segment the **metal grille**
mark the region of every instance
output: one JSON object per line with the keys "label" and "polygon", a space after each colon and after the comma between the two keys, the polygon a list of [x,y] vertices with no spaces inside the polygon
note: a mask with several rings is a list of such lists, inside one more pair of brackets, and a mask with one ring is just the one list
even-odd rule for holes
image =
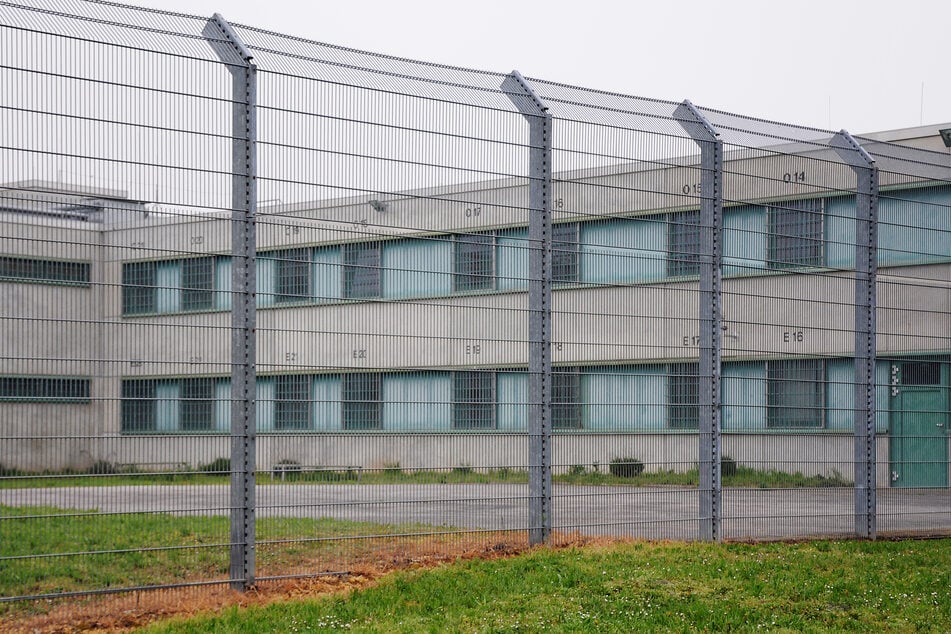
{"label": "metal grille", "polygon": [[379,243],[345,244],[343,248],[344,270],[344,296],[350,298],[366,298],[379,297],[381,293],[381,252]]}
{"label": "metal grille", "polygon": [[700,386],[699,365],[694,363],[669,364],[667,372],[667,418],[668,426],[672,429],[697,429],[699,425],[699,392]]}
{"label": "metal grille", "polygon": [[342,408],[343,426],[344,430],[373,430],[382,429],[381,377],[379,373],[344,374],[343,379]]}
{"label": "metal grille", "polygon": [[122,313],[128,315],[132,314],[149,313],[155,312],[157,308],[157,284],[156,277],[157,269],[154,262],[134,262],[122,264]]}
{"label": "metal grille", "polygon": [[579,281],[579,225],[575,223],[561,223],[552,226],[552,280],[557,283],[570,283]]}
{"label": "metal grille", "polygon": [[582,411],[581,374],[578,368],[556,368],[552,374],[552,428],[557,429],[579,429],[583,428]]}
{"label": "metal grille", "polygon": [[280,302],[296,302],[306,300],[310,297],[310,286],[311,272],[310,253],[309,249],[300,248],[279,251],[268,255],[275,259],[277,267],[276,276],[276,290],[275,301]]}
{"label": "metal grille", "polygon": [[465,234],[455,236],[454,247],[454,287],[456,291],[487,290],[495,287],[495,266],[494,247],[495,239],[493,234]]}
{"label": "metal grille", "polygon": [[90,264],[86,262],[70,262],[1,256],[0,261],[0,280],[17,281],[36,281],[60,283],[90,284]]}
{"label": "metal grille", "polygon": [[69,401],[88,402],[90,395],[90,379],[84,378],[43,377],[0,376],[0,401],[35,401],[44,402]]}
{"label": "metal grille", "polygon": [[457,429],[492,429],[496,427],[495,411],[496,407],[495,384],[495,373],[488,371],[476,372],[453,372],[453,409],[452,413],[453,427]]}
{"label": "metal grille", "polygon": [[156,408],[157,386],[155,380],[123,380],[121,384],[121,429],[122,433],[147,432],[156,431]]}
{"label": "metal grille", "polygon": [[311,419],[311,377],[306,375],[276,376],[275,409],[275,430],[304,430],[312,428]]}
{"label": "metal grille", "polygon": [[933,362],[912,362],[903,364],[901,370],[901,381],[902,385],[935,386],[941,385],[941,370],[942,364]]}
{"label": "metal grille", "polygon": [[215,259],[211,257],[193,258],[182,261],[182,310],[192,310],[209,309],[214,307],[215,269]]}
{"label": "metal grille", "polygon": [[767,362],[767,426],[779,428],[800,428],[823,427],[825,404],[824,361],[815,359],[793,359]]}
{"label": "metal grille", "polygon": [[824,208],[823,199],[811,199],[799,201],[790,201],[769,207],[769,245],[768,260],[770,268],[782,268],[802,266],[822,266],[824,262],[824,234],[823,229]]}
{"label": "metal grille", "polygon": [[701,236],[700,219],[700,211],[692,210],[667,215],[667,275],[672,276],[679,276],[698,275],[700,270],[699,255],[701,251],[700,240]]}

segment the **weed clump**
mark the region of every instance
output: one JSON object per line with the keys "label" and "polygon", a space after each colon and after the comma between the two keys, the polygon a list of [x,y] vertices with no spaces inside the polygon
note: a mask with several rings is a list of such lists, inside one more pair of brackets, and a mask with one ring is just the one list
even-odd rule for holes
{"label": "weed clump", "polygon": [[644,470],[644,466],[643,462],[635,458],[613,458],[609,465],[609,470],[610,474],[617,477],[634,478],[641,474]]}
{"label": "weed clump", "polygon": [[204,473],[219,474],[225,474],[230,473],[231,469],[230,458],[219,457],[206,464],[200,465],[197,470]]}

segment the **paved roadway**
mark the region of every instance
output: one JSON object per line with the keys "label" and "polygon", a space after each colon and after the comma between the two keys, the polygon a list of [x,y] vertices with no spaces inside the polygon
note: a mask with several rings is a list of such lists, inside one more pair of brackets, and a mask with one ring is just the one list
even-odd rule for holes
{"label": "paved roadway", "polygon": [[[257,487],[258,516],[330,517],[368,522],[421,524],[492,530],[524,529],[528,524],[528,487],[524,484],[405,484],[383,485],[341,484],[271,484]],[[597,535],[631,536],[658,539],[697,539],[698,490],[672,487],[555,486],[553,490],[553,517],[556,530]],[[755,489],[726,489],[723,493],[723,537],[727,539],[760,539],[813,536],[849,536],[854,534],[853,495],[850,489],[821,488],[777,490]],[[149,486],[86,487],[31,489],[0,489],[0,504],[15,506],[44,506],[114,513],[165,512],[180,515],[228,515],[230,498],[228,485],[153,485]],[[878,491],[878,529],[880,533],[951,533],[951,489],[890,489]]]}

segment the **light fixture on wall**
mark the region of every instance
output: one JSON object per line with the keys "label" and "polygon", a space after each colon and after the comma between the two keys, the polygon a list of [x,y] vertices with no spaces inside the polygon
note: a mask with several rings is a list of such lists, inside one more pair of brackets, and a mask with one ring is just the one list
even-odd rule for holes
{"label": "light fixture on wall", "polygon": [[374,210],[381,213],[386,211],[387,207],[385,203],[375,199],[369,201],[369,203]]}
{"label": "light fixture on wall", "polygon": [[945,146],[951,148],[951,128],[947,128],[945,129],[939,129],[938,131],[940,135]]}

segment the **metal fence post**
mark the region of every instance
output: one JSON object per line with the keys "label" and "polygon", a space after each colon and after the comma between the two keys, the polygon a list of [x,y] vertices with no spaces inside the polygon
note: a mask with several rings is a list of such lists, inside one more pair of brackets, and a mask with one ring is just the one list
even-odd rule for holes
{"label": "metal fence post", "polygon": [[551,406],[552,394],[551,363],[551,291],[552,287],[551,248],[551,200],[552,158],[551,116],[545,105],[517,71],[513,71],[500,86],[528,122],[530,130],[529,203],[529,495],[529,544],[549,543],[552,531]]}
{"label": "metal fence post", "polygon": [[723,145],[716,130],[688,99],[674,111],[674,116],[689,135],[700,146],[701,154],[700,250],[699,309],[699,453],[699,539],[718,541],[722,538],[720,527],[722,513],[721,502],[721,386],[722,296],[721,281],[723,209]]}
{"label": "metal fence post", "polygon": [[856,174],[855,282],[854,329],[855,333],[854,426],[854,478],[855,532],[861,538],[876,539],[876,410],[875,378],[876,360],[876,298],[879,171],[875,161],[846,130],[842,130],[833,137],[831,144],[843,160]]}
{"label": "metal fence post", "polygon": [[230,575],[232,587],[243,590],[253,585],[255,576],[255,454],[256,342],[255,337],[256,315],[255,276],[256,256],[256,66],[251,62],[252,56],[225,19],[216,12],[203,32],[233,76],[232,227],[232,281],[231,422],[231,486]]}

